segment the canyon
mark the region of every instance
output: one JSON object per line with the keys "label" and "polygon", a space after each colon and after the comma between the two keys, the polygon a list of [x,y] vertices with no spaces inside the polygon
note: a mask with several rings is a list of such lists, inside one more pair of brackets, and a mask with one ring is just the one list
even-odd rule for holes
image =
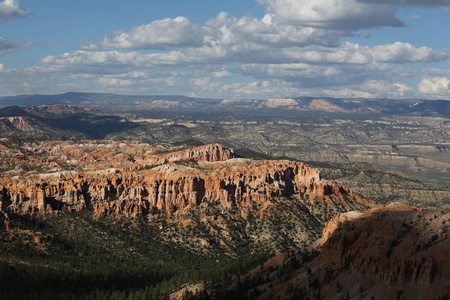
{"label": "canyon", "polygon": [[[6,144],[31,141],[104,139],[109,140],[138,140],[147,144],[193,142],[197,145],[219,143],[243,153],[263,156],[268,159],[279,158],[302,161],[318,169],[329,178],[349,187],[365,197],[381,202],[398,201],[430,209],[450,208],[450,190],[448,186],[450,170],[450,154],[448,142],[450,135],[448,116],[444,103],[429,101],[366,99],[281,99],[251,100],[221,100],[189,99],[189,107],[175,105],[177,97],[156,97],[145,100],[153,105],[151,109],[135,107],[132,112],[114,104],[125,102],[126,96],[114,96],[77,94],[61,96],[65,103],[77,103],[85,106],[68,104],[34,105],[26,107],[6,107],[0,110],[0,136]],[[115,100],[109,103],[120,111],[97,110],[105,107],[98,104],[106,98]],[[59,97],[43,97],[37,103],[45,103]],[[169,103],[168,107],[159,105],[162,100]],[[81,97],[80,101],[70,100],[72,96]]]}
{"label": "canyon", "polygon": [[171,214],[208,201],[218,203],[224,209],[246,206],[256,203],[263,204],[277,197],[289,197],[301,200],[313,210],[324,210],[324,216],[331,216],[331,211],[338,212],[365,207],[373,203],[355,194],[349,189],[334,182],[321,179],[318,171],[298,162],[283,160],[251,160],[237,157],[233,150],[218,144],[212,144],[159,154],[160,148],[133,141],[109,143],[101,141],[87,141],[76,143],[67,141],[60,143],[43,143],[23,146],[23,152],[16,152],[11,149],[2,149],[2,161],[10,166],[11,170],[2,173],[0,180],[0,202],[2,211],[22,214],[53,211],[62,209],[80,210],[90,206],[96,215],[105,215],[113,213],[134,217],[154,211],[164,211]]}
{"label": "canyon", "polygon": [[[6,295],[33,298],[35,292],[56,297],[66,294],[88,299],[97,293],[125,293],[141,299],[192,296],[200,299],[206,295],[217,299],[238,298],[283,299],[313,298],[334,299],[431,298],[448,297],[448,223],[450,203],[449,174],[449,127],[446,103],[410,100],[392,101],[379,99],[275,98],[260,100],[195,99],[172,96],[143,98],[135,95],[133,109],[127,106],[126,95],[66,94],[47,97],[1,98],[0,104],[15,100],[32,105],[25,107],[4,107],[0,113],[0,282]],[[65,104],[50,104],[59,97]],[[17,282],[28,282],[25,288]]]}

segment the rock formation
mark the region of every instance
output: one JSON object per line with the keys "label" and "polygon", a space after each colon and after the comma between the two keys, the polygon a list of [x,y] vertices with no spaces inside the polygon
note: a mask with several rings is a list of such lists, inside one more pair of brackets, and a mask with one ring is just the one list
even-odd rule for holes
{"label": "rock formation", "polygon": [[[35,146],[33,152],[43,154],[53,160],[62,160],[75,163],[80,170],[61,170],[54,172],[5,177],[0,179],[1,199],[6,210],[18,213],[40,212],[65,208],[79,210],[89,206],[99,215],[114,213],[136,216],[157,210],[172,213],[207,201],[218,203],[224,208],[244,206],[254,202],[265,203],[275,197],[295,197],[304,201],[307,206],[328,218],[327,212],[334,210],[339,212],[365,207],[372,202],[361,198],[348,189],[333,182],[321,179],[318,172],[302,163],[284,160],[252,160],[237,158],[232,150],[218,144],[213,144],[156,155],[154,149],[141,149],[141,155],[125,151],[115,155],[111,152],[114,147],[107,147],[107,152],[101,152],[97,149],[107,146],[100,144],[91,145],[96,150],[82,151],[70,143],[61,145],[56,144],[46,149]],[[118,145],[117,149],[124,151],[128,147]],[[54,155],[57,149],[61,155],[56,159]],[[116,163],[111,157],[121,159]]]}
{"label": "rock formation", "polygon": [[[307,262],[299,256],[286,256],[283,262],[277,264],[277,277],[271,280],[272,288],[267,290],[269,283],[259,287],[260,290],[267,289],[259,299],[267,299],[271,293],[273,297],[287,298],[297,295],[329,299],[444,299],[450,295],[450,260],[448,254],[450,250],[450,241],[447,228],[450,224],[450,213],[446,211],[423,211],[411,206],[395,203],[384,207],[374,208],[364,212],[352,212],[337,216],[328,222],[324,230],[324,237],[315,244],[316,250],[322,252],[311,262]],[[305,263],[299,269],[292,271],[292,261]]]}
{"label": "rock formation", "polygon": [[11,130],[13,131],[17,130],[18,131],[31,132],[36,130],[35,128],[40,126],[40,127],[44,128],[48,127],[43,124],[35,119],[30,117],[22,116],[19,116],[15,117],[1,117],[0,120],[0,130],[6,132]]}
{"label": "rock formation", "polygon": [[144,156],[136,158],[136,162],[145,165],[160,165],[169,162],[184,160],[188,160],[213,161],[221,161],[237,157],[233,152],[233,150],[218,144],[210,144],[210,145],[182,150],[165,154],[144,155]]}

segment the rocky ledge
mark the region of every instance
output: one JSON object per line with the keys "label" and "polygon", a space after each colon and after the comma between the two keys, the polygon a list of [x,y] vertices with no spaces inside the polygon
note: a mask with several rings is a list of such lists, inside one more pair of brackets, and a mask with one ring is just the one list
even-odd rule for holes
{"label": "rocky ledge", "polygon": [[[224,208],[244,206],[256,202],[261,203],[269,201],[275,197],[289,197],[299,199],[317,213],[323,211],[324,217],[332,211],[339,212],[367,207],[371,202],[360,197],[344,186],[320,178],[318,171],[298,162],[283,160],[253,160],[238,158],[231,149],[218,144],[213,144],[165,153],[157,154],[155,149],[143,149],[129,153],[133,147],[122,146],[120,155],[112,153],[113,146],[95,144],[96,153],[86,150],[90,148],[66,143],[43,147],[35,146],[24,159],[38,161],[50,156],[53,161],[77,162],[82,168],[74,168],[45,173],[31,172],[14,176],[5,174],[0,180],[0,207],[3,212],[28,213],[55,211],[63,209],[78,210],[91,207],[96,215],[104,215],[113,213],[134,216],[160,211],[173,213],[206,201],[218,203]],[[55,149],[62,153],[59,157],[55,155]],[[98,151],[103,145],[106,151]]]}

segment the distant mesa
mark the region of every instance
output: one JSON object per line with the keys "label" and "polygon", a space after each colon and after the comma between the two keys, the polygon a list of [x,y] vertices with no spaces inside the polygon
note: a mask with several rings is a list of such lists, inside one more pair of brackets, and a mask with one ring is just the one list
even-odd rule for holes
{"label": "distant mesa", "polygon": [[329,112],[337,112],[346,113],[351,112],[344,109],[324,99],[313,99],[308,106],[308,110],[313,110]]}
{"label": "distant mesa", "polygon": [[294,99],[290,98],[267,98],[261,105],[261,106],[265,106],[271,108],[281,107],[286,106],[296,106],[299,104]]}

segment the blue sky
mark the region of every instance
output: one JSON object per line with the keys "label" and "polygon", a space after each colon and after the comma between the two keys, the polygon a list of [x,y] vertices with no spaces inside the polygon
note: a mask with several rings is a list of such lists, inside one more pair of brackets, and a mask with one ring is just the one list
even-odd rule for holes
{"label": "blue sky", "polygon": [[253,98],[310,96],[450,99],[450,33],[450,0],[231,0],[227,1],[193,0],[140,1],[93,0],[63,1],[0,0],[0,95],[37,94],[54,94],[72,91],[154,95],[179,94],[190,96],[218,98]]}

